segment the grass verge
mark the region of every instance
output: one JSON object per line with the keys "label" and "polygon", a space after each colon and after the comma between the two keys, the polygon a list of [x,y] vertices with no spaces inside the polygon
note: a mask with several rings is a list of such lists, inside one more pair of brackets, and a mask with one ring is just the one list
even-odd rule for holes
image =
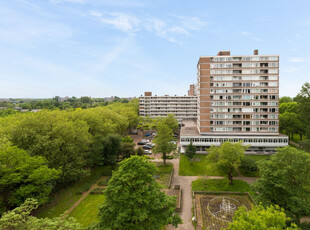
{"label": "grass verge", "polygon": [[241,192],[249,192],[252,196],[254,193],[250,186],[247,182],[240,180],[233,180],[233,185],[229,185],[229,181],[226,179],[208,179],[200,178],[192,182],[192,190],[195,191],[222,191]]}
{"label": "grass verge", "polygon": [[69,215],[70,217],[74,217],[79,223],[85,227],[86,227],[90,224],[98,221],[97,217],[99,210],[99,205],[100,205],[104,202],[105,196],[102,194],[95,194],[93,195],[89,195],[83,200],[81,202],[77,207],[75,207]]}
{"label": "grass verge", "polygon": [[170,163],[166,163],[166,165],[163,165],[163,163],[157,163],[156,165],[158,169],[158,174],[155,176],[159,177],[157,179],[158,183],[159,183],[165,187],[166,188],[170,187],[169,186],[169,181],[171,172],[173,168],[173,165]]}
{"label": "grass verge", "polygon": [[66,188],[60,190],[54,194],[50,202],[39,208],[36,212],[36,216],[40,218],[49,217],[49,218],[56,217],[62,214],[72,206],[81,196],[81,194],[77,194],[82,190],[84,190],[89,187],[97,181],[103,175],[111,175],[111,166],[101,166],[95,168],[91,171],[90,175],[85,177],[79,181],[71,185]]}
{"label": "grass verge", "polygon": [[207,160],[207,155],[195,155],[193,159],[194,160],[189,160],[188,157],[183,154],[180,156],[179,175],[182,176],[201,176],[205,175],[210,176],[225,176],[225,174],[224,174],[218,170],[215,164]]}

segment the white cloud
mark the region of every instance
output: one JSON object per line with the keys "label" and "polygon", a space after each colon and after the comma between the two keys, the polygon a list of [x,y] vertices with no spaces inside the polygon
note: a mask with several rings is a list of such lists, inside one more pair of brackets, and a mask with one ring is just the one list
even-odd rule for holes
{"label": "white cloud", "polygon": [[81,3],[79,4],[84,3],[85,3],[88,1],[86,0],[50,0],[50,2],[55,3],[67,2],[72,3]]}
{"label": "white cloud", "polygon": [[306,61],[302,58],[296,57],[291,57],[289,60],[289,62],[297,63],[301,63]]}
{"label": "white cloud", "polygon": [[104,14],[98,11],[91,11],[90,14],[94,17],[100,22],[103,24],[109,25],[115,28],[124,32],[134,32],[138,30],[140,22],[135,16],[125,14],[121,13],[106,13]]}
{"label": "white cloud", "polygon": [[159,37],[178,44],[181,45],[183,44],[177,36],[188,36],[192,35],[192,32],[200,30],[208,24],[196,17],[190,17],[176,16],[174,15],[166,20],[157,18],[138,17],[136,16],[123,13],[102,13],[98,11],[91,11],[89,14],[102,24],[111,26],[121,31],[133,34],[133,33],[144,30],[154,34]]}

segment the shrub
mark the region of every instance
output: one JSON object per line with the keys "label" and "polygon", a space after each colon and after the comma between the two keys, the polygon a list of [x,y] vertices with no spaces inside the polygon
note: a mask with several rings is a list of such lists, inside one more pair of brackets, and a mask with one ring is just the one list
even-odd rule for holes
{"label": "shrub", "polygon": [[240,167],[245,170],[248,171],[257,171],[258,169],[258,167],[256,161],[250,158],[245,158],[247,157],[243,158],[241,162],[241,166]]}
{"label": "shrub", "polygon": [[104,189],[102,188],[98,188],[98,187],[94,189],[89,193],[92,194],[104,194]]}

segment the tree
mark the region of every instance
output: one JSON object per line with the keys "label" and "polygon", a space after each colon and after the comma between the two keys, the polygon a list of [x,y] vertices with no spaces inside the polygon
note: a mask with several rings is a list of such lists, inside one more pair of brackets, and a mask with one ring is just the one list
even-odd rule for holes
{"label": "tree", "polygon": [[71,121],[66,112],[56,111],[48,111],[44,110],[37,113],[20,114],[19,116],[15,117],[10,116],[6,119],[9,136],[9,140],[18,147],[27,151],[33,156],[41,155],[47,159],[49,167],[58,169],[61,168],[62,172],[59,182],[66,183],[76,181],[86,174],[84,169],[87,164],[87,160],[86,160],[91,140],[91,136],[88,132],[89,127],[84,121],[78,120]]}
{"label": "tree", "polygon": [[303,120],[305,123],[307,136],[310,137],[310,83],[306,82],[302,87],[301,91],[300,92],[296,97],[295,99],[298,103],[299,101],[299,107],[300,115],[302,116]]}
{"label": "tree", "polygon": [[227,174],[230,185],[232,185],[233,181],[233,175],[234,169],[235,169],[239,167],[244,156],[244,154],[248,146],[244,146],[241,142],[237,143],[225,142],[220,145],[221,146],[215,147],[217,146],[212,146],[208,149],[209,153],[208,159],[216,163],[216,165],[219,169]]}
{"label": "tree", "polygon": [[144,150],[140,147],[139,146],[136,150],[136,154],[139,156],[143,156],[144,154]]}
{"label": "tree", "polygon": [[173,139],[173,130],[167,125],[162,123],[158,125],[157,129],[157,134],[155,137],[153,141],[155,144],[155,152],[164,154],[163,155],[163,159],[165,165],[166,163],[167,154],[171,152],[173,150],[174,146],[175,145],[171,142]]}
{"label": "tree", "polygon": [[297,225],[292,223],[290,227],[287,227],[286,223],[290,221],[290,218],[287,217],[283,209],[279,208],[279,206],[269,206],[265,208],[261,205],[254,206],[248,213],[244,207],[242,207],[234,214],[233,221],[227,229],[232,230],[264,230],[268,229],[277,230],[281,230],[285,229],[287,230],[298,229]]}
{"label": "tree", "polygon": [[[49,195],[52,190],[56,180],[62,171],[49,168],[48,169],[47,162],[43,157],[37,156],[32,157],[23,150],[16,147],[6,144],[0,146],[0,196],[4,205],[4,211],[22,204],[27,198],[36,198],[40,205],[45,203],[48,201]],[[1,212],[1,206],[0,208],[0,214]]]}
{"label": "tree", "polygon": [[174,214],[175,206],[175,198],[167,195],[159,189],[161,188],[153,176],[157,171],[156,166],[144,157],[136,156],[131,156],[131,157],[122,161],[119,165],[118,170],[114,172],[105,191],[106,198],[99,211],[99,229],[103,229],[104,227],[108,227],[112,229],[138,230],[149,229],[159,230],[169,223],[173,223],[176,227],[181,221],[180,217]]}
{"label": "tree", "polygon": [[193,145],[191,140],[190,143],[187,147],[185,153],[186,156],[190,159],[194,158],[193,157],[196,153],[196,146]]}
{"label": "tree", "polygon": [[19,229],[27,230],[43,230],[41,229],[48,230],[83,230],[82,226],[76,222],[74,218],[70,217],[71,218],[65,218],[65,216],[53,218],[54,219],[45,218],[41,219],[31,216],[32,211],[38,207],[38,203],[35,199],[29,198],[20,206],[11,211],[4,213],[0,219],[0,230],[21,230]]}
{"label": "tree", "polygon": [[288,112],[284,112],[286,113],[280,114],[279,118],[280,122],[280,129],[281,131],[285,130],[287,135],[291,138],[289,139],[293,139],[294,133],[296,133],[298,129],[298,128],[301,124],[299,122],[298,117],[296,113]]}
{"label": "tree", "polygon": [[123,157],[123,158],[127,158],[130,157],[130,156],[135,154],[135,149],[134,151],[135,143],[133,143],[133,139],[129,136],[125,136],[127,137],[122,138],[121,142],[121,146],[120,150],[121,154]]}
{"label": "tree", "polygon": [[178,128],[179,128],[179,124],[177,120],[174,115],[175,114],[168,114],[167,117],[163,118],[160,122],[161,123],[168,125],[169,128],[172,129],[173,132],[177,132]]}
{"label": "tree", "polygon": [[290,97],[284,96],[282,97],[281,97],[279,101],[280,105],[283,103],[286,103],[293,102],[293,99]]}
{"label": "tree", "polygon": [[309,190],[310,184],[310,157],[309,153],[290,147],[283,148],[279,148],[276,154],[272,156],[269,161],[261,161],[259,164],[260,177],[253,185],[254,190],[257,192],[257,199],[265,204],[274,204],[278,205],[282,208],[284,208],[289,216],[294,219],[298,219],[302,215],[309,214],[310,210],[309,206],[310,202]]}
{"label": "tree", "polygon": [[286,112],[294,113],[298,114],[298,103],[296,102],[287,102],[289,103],[284,103],[280,104],[279,109],[280,114],[282,114]]}
{"label": "tree", "polygon": [[110,134],[102,139],[102,155],[104,160],[104,164],[113,166],[117,161],[120,152],[121,146],[121,136],[117,134]]}

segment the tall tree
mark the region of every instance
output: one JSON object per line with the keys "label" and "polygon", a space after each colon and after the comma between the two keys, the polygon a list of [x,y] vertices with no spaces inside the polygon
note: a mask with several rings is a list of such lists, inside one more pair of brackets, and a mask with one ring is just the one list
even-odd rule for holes
{"label": "tall tree", "polygon": [[310,83],[306,82],[302,87],[301,91],[300,92],[295,99],[298,103],[299,101],[299,107],[301,115],[304,119],[304,121],[306,124],[306,132],[308,137],[310,137]]}
{"label": "tall tree", "polygon": [[297,225],[293,223],[287,228],[287,224],[290,220],[290,218],[286,216],[285,211],[277,206],[269,206],[264,208],[261,204],[252,208],[248,213],[244,207],[242,207],[234,214],[233,221],[227,229],[232,230],[264,230],[268,229],[277,230],[282,230],[284,229],[289,230],[298,229]]}
{"label": "tall tree", "polygon": [[48,161],[49,166],[57,169],[61,168],[62,174],[59,180],[63,183],[75,181],[84,175],[85,171],[84,169],[87,163],[86,159],[91,141],[91,136],[88,132],[89,127],[84,121],[78,120],[73,121],[69,119],[67,112],[55,111],[40,111],[42,112],[34,113],[22,114],[16,117],[7,117],[6,122],[9,122],[6,125],[9,135],[8,135],[11,142],[18,147],[27,151],[33,156],[39,155],[45,157]]}
{"label": "tall tree", "polygon": [[213,162],[215,162],[218,168],[222,171],[226,173],[231,186],[233,183],[233,174],[234,170],[240,166],[246,150],[249,146],[244,146],[241,142],[237,143],[225,142],[220,145],[221,146],[215,147],[217,146],[211,146],[208,151],[209,152],[208,159]]}
{"label": "tall tree", "polygon": [[32,211],[36,209],[39,203],[34,199],[29,198],[21,206],[16,208],[13,210],[3,214],[0,220],[0,229],[3,230],[43,230],[41,229],[48,230],[81,230],[83,229],[81,225],[77,223],[75,219],[71,217],[66,219],[64,216],[51,219],[47,218],[40,219],[33,216],[31,216]]}
{"label": "tall tree", "polygon": [[102,152],[104,160],[104,164],[113,166],[117,161],[121,148],[121,136],[117,134],[110,134],[102,139]]}
{"label": "tall tree", "polygon": [[157,130],[157,134],[154,139],[153,141],[156,145],[155,146],[155,152],[164,154],[163,155],[163,159],[165,165],[166,163],[167,154],[168,154],[173,150],[174,146],[175,145],[171,142],[173,139],[173,130],[167,125],[163,123],[162,123],[158,125]]}
{"label": "tall tree", "polygon": [[286,147],[277,149],[277,154],[273,155],[268,161],[261,161],[259,164],[260,177],[253,185],[254,190],[257,192],[257,199],[265,204],[276,204],[285,209],[288,215],[294,219],[298,219],[302,215],[309,214],[310,210],[309,206],[310,202],[309,190],[310,186],[310,154],[291,147]]}
{"label": "tall tree", "polygon": [[168,114],[167,117],[163,118],[160,122],[167,125],[169,128],[173,130],[173,132],[177,132],[178,128],[179,128],[179,124],[177,120],[174,115],[175,114]]}
{"label": "tall tree", "polygon": [[284,96],[280,98],[279,102],[280,104],[285,103],[293,102],[293,99],[290,97]]}
{"label": "tall tree", "polygon": [[193,145],[191,140],[190,143],[186,148],[185,155],[190,159],[194,158],[193,157],[196,153],[196,146]]}
{"label": "tall tree", "polygon": [[[18,149],[17,147],[6,144],[0,146],[0,198],[2,198],[4,211],[20,205],[28,198],[36,198],[39,204],[47,203],[50,192],[55,184],[55,180],[60,177],[61,171],[49,168],[48,169],[47,162],[43,157],[37,156],[32,157],[22,149]],[[1,212],[1,206],[0,208],[0,214]]]}
{"label": "tall tree", "polygon": [[175,206],[175,198],[167,195],[159,189],[161,188],[153,176],[157,171],[156,166],[144,157],[137,156],[133,156],[119,163],[118,170],[114,172],[107,188],[105,192],[106,199],[100,208],[99,215],[99,229],[103,229],[106,227],[113,229],[135,230],[152,229],[157,230],[162,229],[166,224],[173,223],[176,227],[181,221],[179,216],[174,214]]}

